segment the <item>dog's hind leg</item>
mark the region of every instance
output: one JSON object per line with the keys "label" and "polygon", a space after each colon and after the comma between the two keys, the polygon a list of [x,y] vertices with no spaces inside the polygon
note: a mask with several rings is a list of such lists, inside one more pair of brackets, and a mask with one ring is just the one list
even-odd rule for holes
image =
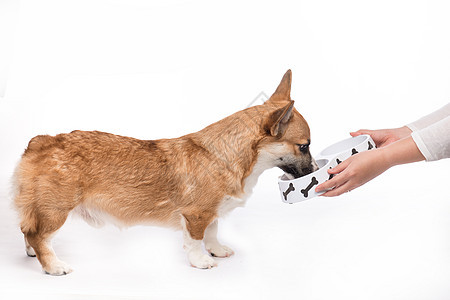
{"label": "dog's hind leg", "polygon": [[[28,178],[26,172],[17,178],[18,191],[14,197],[14,202],[20,218],[20,227],[24,236],[27,256],[36,256],[42,266],[44,272],[53,275],[62,275],[70,273],[72,270],[69,266],[58,259],[51,245],[51,239],[65,222],[69,214],[80,202],[80,197],[77,197],[77,190],[68,183],[64,182],[60,179],[51,181],[45,176],[35,176],[32,178]],[[63,190],[61,186],[65,187]]]}
{"label": "dog's hind leg", "polygon": [[65,199],[62,194],[58,195],[53,193],[40,191],[33,194],[24,192],[16,196],[15,202],[21,217],[21,229],[24,235],[27,255],[37,257],[45,273],[53,275],[62,275],[70,273],[72,270],[68,265],[58,259],[51,245],[51,238],[56,232],[65,222],[69,213],[73,208],[75,204],[73,201],[55,200],[56,199]]}
{"label": "dog's hind leg", "polygon": [[58,229],[63,225],[67,218],[69,212],[64,212],[53,209],[55,210],[49,211],[45,214],[39,214],[39,218],[36,222],[36,231],[25,231],[24,233],[25,239],[28,244],[27,251],[28,256],[33,253],[28,251],[28,247],[32,247],[36,256],[41,264],[45,273],[52,275],[64,275],[72,272],[72,269],[65,263],[58,259],[51,245],[51,239]]}
{"label": "dog's hind leg", "polygon": [[190,215],[183,214],[181,218],[181,223],[183,228],[184,242],[184,247],[187,252],[188,257],[190,264],[194,267],[204,269],[209,269],[218,265],[215,260],[204,252],[202,247],[202,243],[204,235],[205,230],[209,223],[214,219],[213,216],[208,216],[208,214],[201,213],[199,214],[188,214]]}
{"label": "dog's hind leg", "polygon": [[218,220],[216,219],[206,228],[204,236],[204,242],[206,250],[213,256],[218,257],[228,257],[234,254],[234,251],[230,248],[226,246],[220,244],[217,239],[218,225]]}

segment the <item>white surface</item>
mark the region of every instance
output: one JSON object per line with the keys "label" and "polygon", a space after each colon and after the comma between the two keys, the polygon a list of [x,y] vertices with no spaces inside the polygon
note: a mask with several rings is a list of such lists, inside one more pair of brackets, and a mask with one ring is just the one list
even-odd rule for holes
{"label": "white surface", "polygon": [[5,98],[0,101],[0,299],[17,299],[141,298],[150,299],[449,299],[450,295],[450,197],[447,189],[449,160],[396,167],[362,187],[338,198],[319,198],[293,205],[280,204],[277,183],[281,170],[270,170],[263,174],[246,208],[238,209],[219,225],[219,238],[237,252],[234,257],[219,260],[219,267],[211,270],[197,270],[189,267],[182,245],[181,233],[154,227],[136,227],[121,231],[113,227],[95,229],[78,220],[69,220],[54,240],[54,247],[59,256],[74,268],[74,273],[63,277],[44,276],[36,259],[26,257],[21,234],[6,194],[7,180],[29,139],[36,134],[67,132],[74,129],[99,130],[148,139],[177,136],[197,130],[244,107],[262,92],[270,95],[288,67],[293,71],[292,99],[311,127],[313,154],[360,127],[375,128],[404,125],[444,105],[450,97],[450,14],[448,1],[325,1],[229,2],[221,5],[210,1],[68,0],[22,0]]}
{"label": "white surface", "polygon": [[5,93],[7,80],[9,71],[9,66],[12,59],[15,32],[18,21],[19,4],[17,0],[2,0],[0,3],[0,97],[4,97]]}

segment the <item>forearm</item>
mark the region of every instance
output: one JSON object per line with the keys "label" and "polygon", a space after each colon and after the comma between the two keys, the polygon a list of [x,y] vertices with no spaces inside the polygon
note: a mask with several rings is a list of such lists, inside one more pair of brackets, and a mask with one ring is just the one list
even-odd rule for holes
{"label": "forearm", "polygon": [[409,137],[404,138],[375,151],[380,151],[380,153],[383,157],[387,167],[391,167],[397,165],[415,162],[425,160],[425,158],[422,154],[411,136],[407,136]]}
{"label": "forearm", "polygon": [[393,129],[395,130],[397,135],[401,138],[405,138],[410,136],[412,132],[412,131],[409,127],[405,125],[405,126],[399,128]]}

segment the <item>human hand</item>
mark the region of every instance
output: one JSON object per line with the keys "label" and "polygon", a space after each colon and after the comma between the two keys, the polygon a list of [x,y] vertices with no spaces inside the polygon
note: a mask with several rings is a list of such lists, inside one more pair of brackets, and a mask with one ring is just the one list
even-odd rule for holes
{"label": "human hand", "polygon": [[383,149],[374,149],[374,150],[362,152],[352,156],[341,163],[334,168],[329,170],[328,173],[336,175],[332,179],[328,180],[316,187],[316,192],[319,192],[329,190],[321,196],[330,197],[337,196],[350,191],[362,185],[376,177],[388,169],[390,166],[383,153]]}
{"label": "human hand", "polygon": [[408,127],[404,126],[403,127],[391,129],[371,130],[362,129],[355,132],[351,132],[350,135],[354,137],[364,134],[370,135],[376,144],[377,148],[381,148],[401,139],[409,136],[412,131]]}
{"label": "human hand", "polygon": [[328,180],[316,187],[316,193],[327,191],[321,196],[337,196],[354,189],[364,184],[382,173],[391,167],[396,165],[410,163],[424,160],[425,158],[418,148],[411,136],[409,136],[400,140],[393,142],[387,146],[382,147],[363,152],[357,153],[344,161],[334,168],[330,169],[327,173],[336,175],[332,179]]}

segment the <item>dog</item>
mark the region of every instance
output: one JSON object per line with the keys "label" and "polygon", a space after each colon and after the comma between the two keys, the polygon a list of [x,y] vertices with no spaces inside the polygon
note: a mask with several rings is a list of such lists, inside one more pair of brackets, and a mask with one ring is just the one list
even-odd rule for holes
{"label": "dog", "polygon": [[[264,170],[278,166],[292,179],[314,172],[317,166],[309,151],[311,141],[309,125],[295,108],[290,96],[292,74],[288,69],[273,95],[264,104],[253,106],[233,114],[197,132],[173,139],[143,140],[95,131],[75,131],[54,136],[40,135],[32,138],[23,154],[14,174],[15,190],[14,203],[20,217],[20,227],[25,239],[26,253],[30,256],[36,256],[46,274],[55,275],[64,275],[72,272],[72,268],[58,259],[51,245],[51,238],[64,223],[71,212],[84,218],[89,224],[99,227],[108,221],[120,226],[143,224],[167,226],[183,230],[184,248],[191,266],[199,268],[211,268],[218,265],[213,257],[227,257],[234,254],[233,250],[217,241],[218,220],[237,207],[243,206],[251,194],[259,176]],[[202,250],[202,241],[209,255]]]}

